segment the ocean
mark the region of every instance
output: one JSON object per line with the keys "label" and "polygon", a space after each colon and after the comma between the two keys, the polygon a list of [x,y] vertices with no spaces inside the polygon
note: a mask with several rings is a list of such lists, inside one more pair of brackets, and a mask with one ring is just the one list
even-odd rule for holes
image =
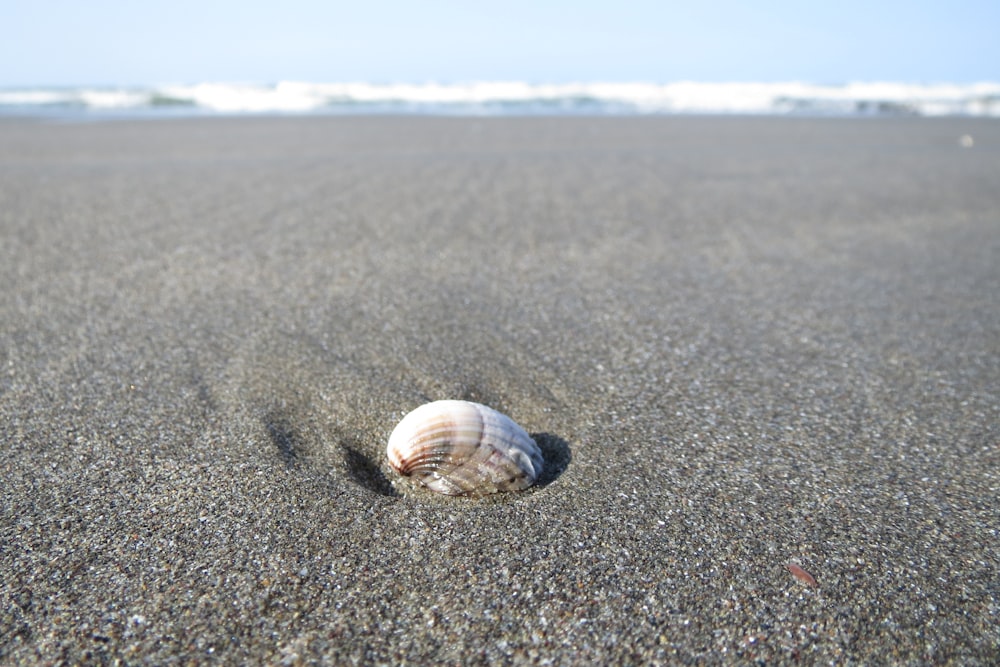
{"label": "ocean", "polygon": [[229,114],[372,114],[515,115],[581,114],[610,115],[675,114],[963,116],[1000,117],[1000,82],[968,84],[850,83],[842,85],[820,85],[805,83],[710,83],[704,82],[539,84],[513,81],[446,84],[309,83],[289,81],[271,84],[240,84],[209,82],[196,84],[119,87],[36,87],[0,89],[0,115],[105,116],[169,116]]}

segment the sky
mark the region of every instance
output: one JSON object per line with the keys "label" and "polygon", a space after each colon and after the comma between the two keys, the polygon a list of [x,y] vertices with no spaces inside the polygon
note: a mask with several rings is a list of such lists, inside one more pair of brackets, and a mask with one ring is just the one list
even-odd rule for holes
{"label": "sky", "polygon": [[784,0],[616,0],[507,0],[487,3],[474,0],[285,0],[261,4],[250,0],[0,0],[0,87],[55,86],[118,86],[205,82],[271,83],[281,81],[402,83],[494,81],[545,83],[645,81],[773,82],[796,81],[831,85],[861,81],[893,81],[917,83],[1000,81],[1000,0],[824,0],[816,2]]}

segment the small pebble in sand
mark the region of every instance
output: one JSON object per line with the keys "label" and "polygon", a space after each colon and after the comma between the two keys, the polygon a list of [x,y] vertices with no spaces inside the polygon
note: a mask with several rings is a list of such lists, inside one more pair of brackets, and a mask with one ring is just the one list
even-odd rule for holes
{"label": "small pebble in sand", "polygon": [[808,572],[798,565],[794,564],[789,564],[785,566],[797,579],[812,587],[817,587],[818,585],[814,577]]}
{"label": "small pebble in sand", "polygon": [[390,465],[403,476],[411,476],[431,490],[448,495],[481,496],[499,492],[523,490],[534,484],[542,471],[543,459],[540,449],[525,430],[508,417],[484,405],[467,401],[443,400],[422,405],[405,416],[392,432],[387,447],[387,454]]}

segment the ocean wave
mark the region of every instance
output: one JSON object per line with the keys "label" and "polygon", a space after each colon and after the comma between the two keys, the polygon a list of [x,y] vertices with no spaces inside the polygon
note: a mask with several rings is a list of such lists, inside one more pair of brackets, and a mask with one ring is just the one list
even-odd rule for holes
{"label": "ocean wave", "polygon": [[955,84],[857,83],[829,86],[801,83],[708,83],[704,82],[531,84],[523,82],[477,82],[458,84],[309,83],[288,81],[269,85],[216,83],[119,88],[33,88],[0,90],[0,113],[42,113],[49,111],[112,113],[299,114],[306,113],[422,113],[492,115],[533,114],[754,114],[976,116],[1000,117],[1000,83]]}

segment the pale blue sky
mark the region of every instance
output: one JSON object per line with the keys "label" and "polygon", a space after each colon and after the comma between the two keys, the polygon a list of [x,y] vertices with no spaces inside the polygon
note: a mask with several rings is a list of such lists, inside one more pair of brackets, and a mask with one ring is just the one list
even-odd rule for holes
{"label": "pale blue sky", "polygon": [[559,83],[578,81],[801,81],[830,84],[852,81],[967,82],[1000,80],[1000,0],[903,1],[853,0],[807,2],[786,0],[590,1],[509,0],[488,3],[471,0],[357,1],[284,0],[266,4],[234,0],[0,0],[0,87],[43,85],[131,85],[212,81],[269,83],[283,80],[401,82],[504,80]]}

